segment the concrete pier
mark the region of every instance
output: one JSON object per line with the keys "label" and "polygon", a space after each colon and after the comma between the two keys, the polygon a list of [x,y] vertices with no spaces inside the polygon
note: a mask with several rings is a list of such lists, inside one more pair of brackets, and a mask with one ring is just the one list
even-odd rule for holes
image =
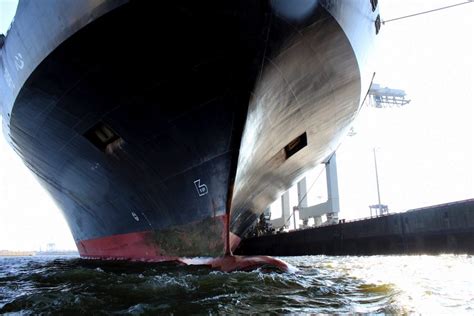
{"label": "concrete pier", "polygon": [[474,199],[470,199],[403,212],[331,225],[251,238],[243,240],[236,253],[240,255],[261,255],[284,256],[315,255],[321,254],[332,255],[366,255],[389,254],[416,254],[463,253],[474,254]]}

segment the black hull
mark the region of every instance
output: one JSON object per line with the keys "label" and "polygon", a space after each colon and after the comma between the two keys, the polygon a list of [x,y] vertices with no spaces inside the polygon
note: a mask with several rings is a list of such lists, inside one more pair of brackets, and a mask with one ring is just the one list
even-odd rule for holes
{"label": "black hull", "polygon": [[[334,149],[345,129],[358,111],[363,83],[358,58],[342,27],[332,15],[340,4],[336,1],[310,8],[309,13],[296,19],[285,16],[275,4],[264,1],[169,4],[135,1],[114,7],[103,0],[101,16],[65,37],[35,66],[22,84],[20,75],[14,89],[7,80],[2,83],[19,92],[10,106],[8,95],[3,98],[3,111],[9,119],[6,127],[12,146],[62,209],[82,255],[87,257],[156,258],[169,259],[186,256],[220,256],[230,252],[263,209],[307,169],[326,158]],[[282,157],[284,146],[304,132],[308,145],[291,157]],[[21,31],[22,21],[34,14],[28,1],[20,4],[16,26]],[[278,103],[267,98],[279,96]]]}

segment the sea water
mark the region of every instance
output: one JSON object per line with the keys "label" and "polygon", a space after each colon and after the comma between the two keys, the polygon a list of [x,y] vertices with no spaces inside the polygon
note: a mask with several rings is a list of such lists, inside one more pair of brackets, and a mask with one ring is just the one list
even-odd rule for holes
{"label": "sea water", "polygon": [[224,273],[200,266],[181,266],[174,264],[151,264],[109,261],[86,260],[75,257],[0,257],[0,313],[47,314],[205,314],[264,313],[278,314],[303,313],[406,313],[466,315],[474,315],[474,257],[466,255],[440,255],[436,256],[309,256],[280,258],[297,268],[296,272],[288,273],[261,271]]}

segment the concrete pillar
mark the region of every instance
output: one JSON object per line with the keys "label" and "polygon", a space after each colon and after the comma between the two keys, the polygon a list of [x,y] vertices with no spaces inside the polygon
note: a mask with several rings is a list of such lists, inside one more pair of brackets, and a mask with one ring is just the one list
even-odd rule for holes
{"label": "concrete pillar", "polygon": [[330,209],[332,213],[339,213],[340,209],[339,204],[338,181],[337,176],[337,169],[336,154],[335,152],[326,164],[326,177],[327,181],[328,201],[330,204]]}
{"label": "concrete pillar", "polygon": [[[297,184],[298,204],[299,202],[298,207],[306,207],[308,206],[307,199],[307,184],[306,177],[302,178]],[[309,219],[304,219],[303,222],[303,226],[307,228],[308,220]],[[294,223],[295,229],[299,228],[296,222],[296,216],[294,219]]]}
{"label": "concrete pillar", "polygon": [[299,205],[301,207],[306,207],[308,206],[307,199],[307,190],[306,177],[302,178],[297,184],[297,188]]}
{"label": "concrete pillar", "polygon": [[322,224],[322,220],[321,216],[317,216],[315,217],[314,218],[314,226],[320,226]]}
{"label": "concrete pillar", "polygon": [[326,202],[311,206],[307,207],[300,205],[299,209],[299,213],[300,217],[304,220],[313,217],[315,218],[315,225],[318,226],[321,221],[321,216],[325,214],[329,223],[338,223],[338,214],[340,210],[339,199],[337,173],[336,155],[335,152],[325,164],[326,172],[326,176],[328,199]]}
{"label": "concrete pillar", "polygon": [[269,221],[271,223],[273,228],[277,230],[281,228],[282,227],[288,227],[291,214],[290,208],[289,191],[286,191],[285,193],[281,195],[281,202],[282,216],[279,218],[277,218]]}
{"label": "concrete pillar", "polygon": [[289,191],[286,191],[281,197],[281,201],[283,222],[283,226],[288,227],[291,214],[290,205],[290,200]]}

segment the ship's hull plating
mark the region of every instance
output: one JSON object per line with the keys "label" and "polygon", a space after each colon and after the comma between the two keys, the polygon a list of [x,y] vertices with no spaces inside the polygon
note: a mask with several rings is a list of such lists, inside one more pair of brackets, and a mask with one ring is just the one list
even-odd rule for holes
{"label": "ship's hull plating", "polygon": [[[361,30],[361,40],[369,43],[375,33],[371,20],[357,19],[356,14],[337,1],[325,1],[290,11],[284,1],[210,2],[202,3],[168,4],[139,1],[114,6],[104,0],[100,8],[110,8],[59,42],[31,71],[24,83],[19,78],[15,88],[4,81],[17,95],[11,105],[3,103],[3,111],[9,118],[6,128],[13,147],[51,195],[63,212],[82,256],[88,257],[158,260],[174,260],[180,257],[205,256],[221,256],[231,251],[265,207],[305,171],[320,162],[333,152],[359,108],[364,87],[363,62],[369,47],[353,44],[357,39],[348,37],[345,29],[353,27]],[[284,147],[303,134],[307,144],[290,156]],[[32,14],[24,1],[19,14]],[[359,1],[364,7],[372,14],[369,1]]]}

